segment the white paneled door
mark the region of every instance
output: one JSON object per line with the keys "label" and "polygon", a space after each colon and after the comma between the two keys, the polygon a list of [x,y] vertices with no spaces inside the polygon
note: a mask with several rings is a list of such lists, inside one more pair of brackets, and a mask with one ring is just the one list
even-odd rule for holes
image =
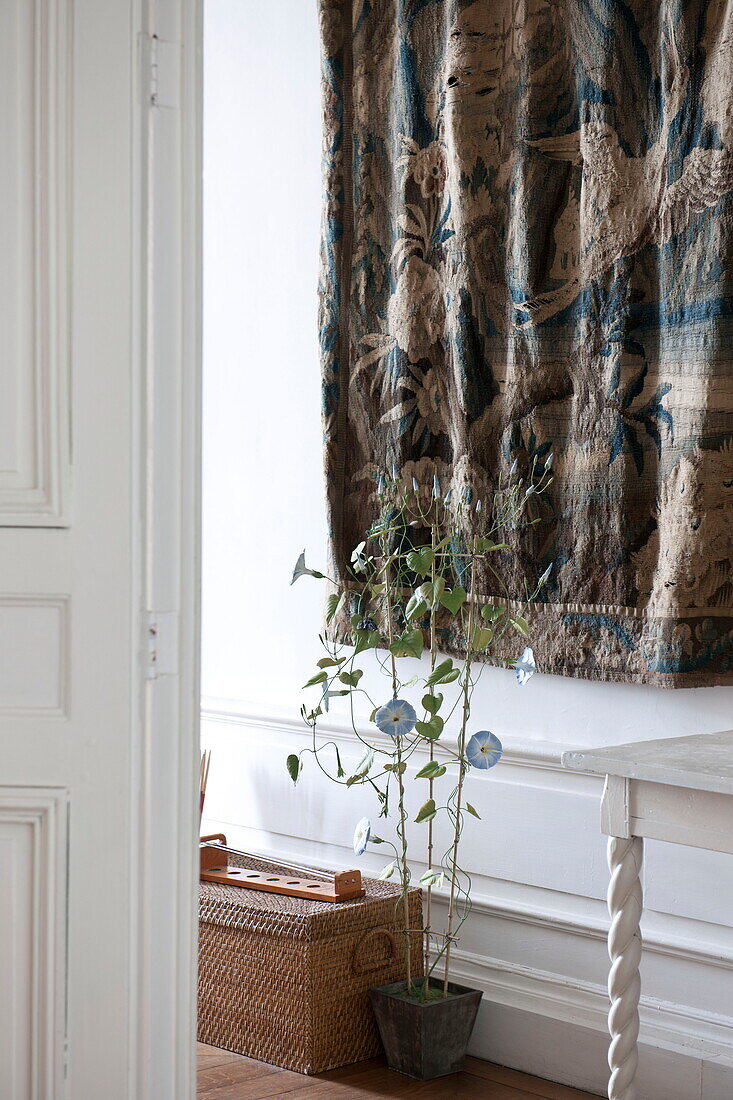
{"label": "white paneled door", "polygon": [[196,610],[198,402],[196,4],[182,0],[147,5],[140,0],[0,0],[0,542],[0,1100],[185,1100],[191,1093],[194,951],[192,898],[194,881],[197,614]]}

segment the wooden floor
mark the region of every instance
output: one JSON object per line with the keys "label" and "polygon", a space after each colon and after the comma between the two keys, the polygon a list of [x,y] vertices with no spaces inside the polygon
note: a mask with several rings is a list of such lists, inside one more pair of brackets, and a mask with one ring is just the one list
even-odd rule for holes
{"label": "wooden floor", "polygon": [[209,1046],[198,1044],[198,1100],[255,1100],[285,1096],[290,1100],[328,1100],[332,1098],[417,1097],[433,1100],[449,1100],[454,1097],[485,1100],[597,1100],[586,1093],[531,1077],[469,1057],[463,1073],[431,1082],[418,1082],[387,1069],[382,1059],[376,1059],[329,1072],[319,1076],[307,1077]]}

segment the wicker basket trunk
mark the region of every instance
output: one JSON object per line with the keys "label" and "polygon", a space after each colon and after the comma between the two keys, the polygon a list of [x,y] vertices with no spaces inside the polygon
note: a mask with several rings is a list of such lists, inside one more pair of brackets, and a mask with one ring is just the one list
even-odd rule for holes
{"label": "wicker basket trunk", "polygon": [[[210,883],[200,883],[198,1040],[309,1075],[372,1057],[382,1050],[367,991],[370,987],[401,981],[405,976],[404,942],[396,909],[400,889],[388,883],[366,879],[366,897],[351,902],[329,903],[299,899]],[[253,857],[229,855],[229,863],[282,874],[282,868]],[[409,898],[411,927],[422,928],[421,891],[411,889]],[[411,967],[415,976],[423,974],[419,935],[414,936]]]}

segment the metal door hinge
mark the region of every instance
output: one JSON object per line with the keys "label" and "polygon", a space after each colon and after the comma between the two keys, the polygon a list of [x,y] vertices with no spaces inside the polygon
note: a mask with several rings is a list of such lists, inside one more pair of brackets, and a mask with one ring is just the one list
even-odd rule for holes
{"label": "metal door hinge", "polygon": [[178,675],[178,612],[148,612],[146,632],[146,678],[153,679],[163,675]]}
{"label": "metal door hinge", "polygon": [[180,58],[181,50],[178,44],[165,41],[156,35],[141,35],[141,64],[143,80],[143,96],[150,105],[157,108],[178,109],[180,104]]}

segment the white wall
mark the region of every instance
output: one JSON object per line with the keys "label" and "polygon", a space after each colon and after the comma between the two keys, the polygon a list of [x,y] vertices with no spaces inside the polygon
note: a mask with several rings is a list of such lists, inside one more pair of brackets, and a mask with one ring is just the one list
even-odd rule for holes
{"label": "white wall", "polygon": [[[293,0],[264,5],[252,0],[206,0],[205,161],[203,739],[214,750],[206,822],[245,846],[339,866],[350,866],[353,822],[377,811],[367,790],[343,791],[318,780],[312,767],[294,792],[284,770],[284,757],[307,744],[297,714],[318,649],[322,588],[307,577],[289,588],[292,565],[304,546],[312,565],[325,563],[325,519],[322,488],[316,288],[320,203],[320,107],[316,4]],[[461,976],[488,991],[473,1045],[477,1053],[599,1091],[605,1087],[605,843],[598,830],[599,780],[565,773],[558,764],[561,748],[722,729],[733,726],[733,689],[672,692],[538,675],[520,692],[508,671],[485,668],[475,697],[477,721],[498,734],[508,751],[502,767],[472,781],[471,800],[485,815],[469,829],[465,862],[475,876],[477,910],[458,951]],[[646,879],[643,1040],[640,1094],[647,1100],[723,1100],[733,1094],[733,1008],[730,997],[733,962],[733,858],[649,844]],[[336,706],[328,724],[347,757],[358,751]],[[366,854],[362,869],[377,869],[383,860]]]}

